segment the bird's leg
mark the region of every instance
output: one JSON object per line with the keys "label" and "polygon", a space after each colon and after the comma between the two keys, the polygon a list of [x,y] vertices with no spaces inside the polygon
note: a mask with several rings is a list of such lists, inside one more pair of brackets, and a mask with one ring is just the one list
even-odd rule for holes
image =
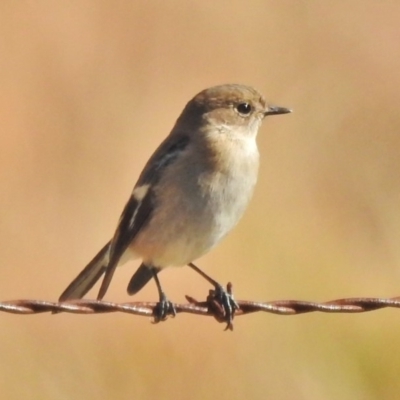
{"label": "bird's leg", "polygon": [[162,288],[157,274],[158,274],[159,270],[152,267],[153,277],[156,283],[159,295],[159,301],[153,311],[154,323],[157,323],[161,321],[165,321],[169,315],[176,316],[176,310],[173,303],[168,300]]}
{"label": "bird's leg", "polygon": [[195,265],[193,263],[189,263],[188,266],[198,273],[210,283],[215,289],[210,291],[210,294],[207,299],[210,308],[213,312],[218,321],[223,321],[227,323],[226,329],[233,330],[233,321],[235,310],[240,309],[237,303],[234,299],[231,289],[231,284],[227,284],[227,290],[224,289],[223,286],[206,274]]}

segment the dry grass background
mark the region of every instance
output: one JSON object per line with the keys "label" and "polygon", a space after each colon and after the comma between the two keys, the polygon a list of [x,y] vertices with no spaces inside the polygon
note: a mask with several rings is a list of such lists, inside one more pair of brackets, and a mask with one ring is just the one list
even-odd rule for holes
{"label": "dry grass background", "polygon": [[[256,1],[3,1],[0,5],[0,183],[1,299],[38,298],[53,300],[111,235],[123,206],[145,161],[169,130],[188,99],[206,86],[229,82],[253,84],[273,102],[295,109],[292,115],[268,119],[258,139],[262,160],[260,179],[251,207],[234,232],[216,249],[198,262],[220,282],[233,281],[237,298],[265,300],[291,298],[322,300],[348,296],[391,296],[400,294],[400,23],[400,3],[395,1],[355,0],[344,2],[306,0]],[[305,315],[291,318],[257,314],[237,319],[235,333],[226,333],[212,319],[183,315],[155,327],[147,319],[119,314],[88,316],[46,314],[28,317],[0,314],[0,392],[3,399],[325,399],[396,399],[400,390],[400,315],[398,310],[386,310],[362,315]],[[189,269],[170,269],[161,275],[170,298],[180,303],[186,293],[203,299],[209,287]],[[117,271],[107,298],[118,301],[129,300],[124,290],[135,265]],[[157,293],[151,284],[136,299],[155,299]]]}

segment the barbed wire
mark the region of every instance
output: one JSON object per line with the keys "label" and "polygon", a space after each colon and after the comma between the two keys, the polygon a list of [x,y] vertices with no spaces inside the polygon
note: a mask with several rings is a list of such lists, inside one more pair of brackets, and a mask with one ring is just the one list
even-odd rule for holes
{"label": "barbed wire", "polygon": [[[235,317],[257,312],[266,312],[278,315],[295,315],[313,312],[336,313],[359,313],[372,311],[384,308],[400,308],[400,297],[386,298],[377,298],[360,297],[339,299],[323,302],[316,302],[296,300],[283,300],[263,302],[240,300],[235,301],[239,307],[234,313]],[[57,313],[63,312],[79,314],[93,314],[119,312],[148,317],[152,317],[158,302],[132,302],[118,303],[105,301],[81,299],[62,302],[56,302],[41,300],[13,300],[0,302],[0,311],[5,312],[24,315],[48,312]],[[187,313],[205,316],[212,316],[219,322],[227,322],[223,310],[220,305],[216,303],[210,294],[206,301],[197,301],[192,297],[186,296],[188,304],[174,304],[176,313]],[[228,324],[227,329],[233,329],[232,324]]]}

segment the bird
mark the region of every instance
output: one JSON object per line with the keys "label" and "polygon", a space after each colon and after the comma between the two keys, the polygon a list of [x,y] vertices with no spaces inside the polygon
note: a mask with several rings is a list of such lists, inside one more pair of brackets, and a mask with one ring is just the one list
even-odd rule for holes
{"label": "bird", "polygon": [[196,266],[193,262],[211,250],[228,234],[241,218],[252,196],[257,180],[259,165],[259,153],[255,137],[265,117],[292,112],[289,108],[270,105],[257,90],[249,86],[238,84],[224,84],[205,89],[193,97],[186,105],[169,134],[149,159],[139,177],[121,215],[113,236],[62,293],[59,300],[66,301],[83,297],[104,274],[97,298],[101,300],[105,296],[116,268],[130,260],[140,258],[142,262],[130,280],[127,289],[129,295],[137,294],[152,278],[156,283],[159,299],[154,310],[154,322],[159,322],[176,313],[173,303],[169,301],[161,285],[158,275],[161,270],[171,266],[188,266],[205,278],[215,289],[215,298],[223,308],[229,325],[238,306],[233,298],[220,284]]}

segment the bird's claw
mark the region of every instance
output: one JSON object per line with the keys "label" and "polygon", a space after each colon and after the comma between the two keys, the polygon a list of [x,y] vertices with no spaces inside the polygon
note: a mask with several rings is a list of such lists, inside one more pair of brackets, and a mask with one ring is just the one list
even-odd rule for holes
{"label": "bird's claw", "polygon": [[234,315],[236,310],[239,310],[239,306],[234,299],[232,291],[232,284],[228,283],[226,291],[221,285],[217,285],[214,290],[210,290],[207,300],[209,307],[217,321],[227,323],[226,330],[233,330],[233,321]]}
{"label": "bird's claw", "polygon": [[158,323],[166,320],[170,314],[173,317],[177,316],[176,315],[176,310],[174,304],[166,298],[167,297],[163,294],[160,298],[159,302],[157,304],[154,308],[153,313],[153,319],[154,317],[153,323]]}

